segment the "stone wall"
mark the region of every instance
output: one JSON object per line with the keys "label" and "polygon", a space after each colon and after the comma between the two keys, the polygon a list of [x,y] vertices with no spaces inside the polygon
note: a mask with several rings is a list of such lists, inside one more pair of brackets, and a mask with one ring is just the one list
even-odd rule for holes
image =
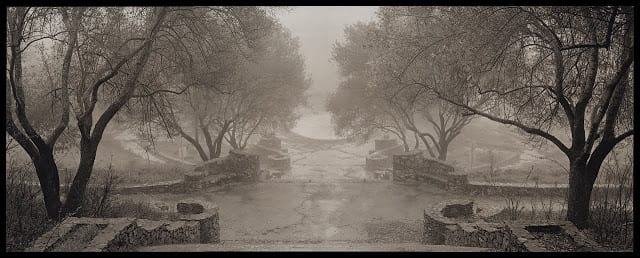
{"label": "stone wall", "polygon": [[[560,233],[567,234],[573,247],[571,251],[599,251],[603,250],[598,244],[590,240],[571,223],[567,221],[553,221],[549,222],[531,221],[519,221],[504,223],[491,223],[484,221],[501,212],[487,207],[480,208],[475,206],[471,200],[448,200],[424,209],[424,218],[423,243],[434,245],[445,245],[489,248],[494,250],[512,252],[526,252],[553,251],[540,238],[533,235],[533,228],[552,228],[557,227]],[[471,205],[472,205],[471,213],[457,216],[445,215],[444,210],[456,206],[454,210],[461,206]]]}
{"label": "stone wall", "polygon": [[240,150],[230,150],[227,156],[211,160],[203,163],[197,166],[191,171],[186,172],[182,180],[177,180],[147,184],[119,186],[114,189],[114,193],[119,194],[150,193],[164,193],[168,192],[175,193],[182,193],[214,185],[220,185],[225,183],[256,180],[258,177],[260,169],[259,156]]}
{"label": "stone wall", "polygon": [[248,149],[249,152],[258,155],[261,163],[263,167],[284,171],[289,169],[291,163],[289,154],[287,149],[282,148],[281,140],[274,135],[268,135],[261,137],[257,144]]}
{"label": "stone wall", "polygon": [[[507,195],[530,196],[538,195],[555,196],[565,196],[568,190],[568,184],[542,184],[534,185],[536,184],[510,183],[503,183],[495,182],[497,183],[481,182],[470,182],[464,186],[464,192],[469,195],[498,195],[503,196]],[[596,193],[602,192],[613,189],[618,189],[619,186],[615,185],[596,184],[593,188],[593,192]]]}
{"label": "stone wall", "polygon": [[428,182],[449,190],[456,191],[464,191],[465,187],[468,183],[466,175],[455,173],[453,166],[450,165],[442,161],[425,157],[423,152],[420,150],[407,151],[400,154],[393,155],[393,180],[401,182],[413,181],[418,182]]}
{"label": "stone wall", "polygon": [[[401,182],[426,182],[448,190],[472,196],[483,195],[498,195],[503,196],[507,195],[530,196],[543,194],[549,196],[565,196],[569,185],[563,184],[536,184],[505,183],[471,182],[468,181],[467,175],[461,173],[455,172],[453,167],[445,162],[427,157],[424,154],[421,150],[414,150],[393,155],[393,180]],[[609,185],[594,185],[593,192],[599,192],[618,187]],[[366,162],[381,163],[385,161],[380,157],[373,157]]]}
{"label": "stone wall", "polygon": [[[206,208],[200,204],[190,204],[199,206],[204,208],[200,212],[192,214],[186,213],[180,213],[176,219],[156,221],[143,219],[129,218],[85,218],[69,217],[51,230],[38,238],[27,251],[32,252],[67,251],[88,251],[92,252],[131,251],[143,246],[171,244],[204,243],[220,243],[220,232],[218,210],[217,206],[210,206]],[[98,228],[97,232],[88,231],[84,228]]]}
{"label": "stone wall", "polygon": [[216,184],[221,182],[236,181],[256,180],[258,177],[260,169],[260,164],[258,155],[253,154],[240,150],[229,150],[229,155],[206,162],[198,166],[191,172],[185,174],[184,183],[190,187],[197,188],[204,186],[202,185]]}
{"label": "stone wall", "polygon": [[507,195],[530,196],[542,194],[549,196],[563,196],[567,190],[566,186],[542,185],[535,186],[522,184],[493,183],[481,182],[469,182],[464,189],[465,193],[469,195],[498,195],[502,196]]}

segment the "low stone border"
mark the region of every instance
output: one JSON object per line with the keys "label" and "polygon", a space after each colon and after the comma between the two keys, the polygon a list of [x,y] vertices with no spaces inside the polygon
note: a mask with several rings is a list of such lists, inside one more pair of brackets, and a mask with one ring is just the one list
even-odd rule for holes
{"label": "low stone border", "polygon": [[116,187],[113,191],[117,194],[150,193],[156,193],[169,192],[178,193],[200,189],[211,186],[215,186],[232,182],[257,180],[259,175],[260,166],[259,165],[259,156],[239,150],[230,150],[229,155],[216,159],[205,162],[195,167],[193,171],[185,172],[183,180],[177,180],[148,184],[133,185]]}
{"label": "low stone border", "polygon": [[[542,194],[547,195],[564,196],[568,189],[568,184],[538,184],[497,183],[479,182],[475,181],[469,182],[466,174],[459,173],[455,172],[453,166],[445,162],[436,159],[432,159],[425,156],[422,150],[415,150],[393,155],[393,180],[399,182],[426,182],[447,190],[471,196],[484,195],[509,195],[528,196]],[[596,184],[593,189],[594,192],[603,191],[612,187],[612,185]]]}
{"label": "low stone border", "polygon": [[[464,192],[469,195],[507,195],[530,196],[543,194],[549,196],[565,196],[568,190],[568,184],[541,184],[537,185],[531,184],[507,183],[470,182],[464,186]],[[597,192],[619,187],[614,185],[597,184],[593,186],[593,192]]]}
{"label": "low stone border", "polygon": [[463,174],[455,173],[453,167],[445,162],[438,160],[425,157],[423,152],[419,149],[399,154],[393,155],[393,180],[401,182],[414,181],[431,183],[439,187],[449,190],[459,192],[465,192],[465,187],[468,183],[467,176]]}
{"label": "low stone border", "polygon": [[[548,222],[530,221],[519,221],[504,223],[489,223],[484,220],[499,213],[498,209],[480,209],[474,205],[472,200],[448,200],[424,209],[423,244],[462,246],[490,248],[496,250],[511,252],[525,252],[530,251],[534,252],[555,251],[546,249],[545,244],[531,233],[532,228],[559,227],[559,233],[567,233],[575,247],[575,251],[599,251],[603,250],[598,244],[590,240],[571,223],[567,221],[552,221]],[[451,216],[458,211],[459,217]]]}
{"label": "low stone border", "polygon": [[[143,219],[129,218],[87,218],[69,217],[51,230],[39,237],[26,252],[44,252],[65,250],[98,252],[107,251],[132,251],[142,246],[173,244],[202,243],[220,243],[219,215],[217,206],[213,205],[206,207],[199,203],[178,203],[177,208],[179,215],[177,219],[156,221]],[[94,235],[82,235],[80,229],[87,226],[97,226],[100,230]],[[184,205],[191,208],[197,207],[200,209],[193,209],[185,210]]]}

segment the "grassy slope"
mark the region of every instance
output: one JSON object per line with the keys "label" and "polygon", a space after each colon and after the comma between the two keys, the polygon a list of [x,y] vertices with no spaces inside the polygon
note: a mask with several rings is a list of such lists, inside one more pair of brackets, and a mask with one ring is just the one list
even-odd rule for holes
{"label": "grassy slope", "polygon": [[[115,139],[117,135],[122,132],[122,128],[110,125],[106,131],[99,146],[92,174],[92,179],[104,177],[109,167],[120,179],[121,184],[134,184],[158,182],[179,179],[183,177],[184,172],[191,168],[189,166],[176,162],[165,160],[165,163],[157,162],[153,161],[132,152],[124,147],[122,140]],[[61,181],[64,183],[72,180],[71,176],[75,174],[80,155],[77,149],[65,153],[56,155],[56,159],[60,172]],[[14,153],[11,157],[23,162],[28,162],[29,158],[24,151],[20,149]]]}
{"label": "grassy slope", "polygon": [[[490,178],[489,169],[490,152],[493,153],[497,169],[493,175],[493,180],[500,182],[520,182],[559,183],[567,183],[568,176],[561,166],[547,159],[554,159],[567,168],[567,162],[563,154],[554,145],[547,145],[540,148],[532,147],[526,144],[526,140],[516,129],[485,119],[478,118],[464,128],[462,132],[452,143],[449,149],[448,161],[456,165],[458,171],[465,171],[469,176],[470,180],[486,180]],[[470,149],[471,145],[475,145],[473,167],[470,167]]]}

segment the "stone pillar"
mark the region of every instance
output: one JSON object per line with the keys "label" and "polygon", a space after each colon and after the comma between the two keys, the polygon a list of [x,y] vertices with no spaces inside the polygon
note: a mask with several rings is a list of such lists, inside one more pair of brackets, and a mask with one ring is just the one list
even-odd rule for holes
{"label": "stone pillar", "polygon": [[199,226],[200,239],[199,243],[220,243],[220,233],[218,209],[218,206],[209,207],[205,208],[202,204],[196,203],[178,203],[177,206],[178,213],[180,214],[178,220],[188,222],[197,222]]}
{"label": "stone pillar", "polygon": [[235,150],[230,150],[229,155],[232,164],[231,165],[234,172],[239,174],[246,179],[257,179],[259,174],[260,169],[259,156],[254,154],[250,154],[247,152],[241,150],[233,149]]}
{"label": "stone pillar", "polygon": [[393,181],[405,181],[411,179],[415,179],[416,171],[421,168],[423,159],[421,150],[415,150],[411,151],[398,154],[393,156]]}

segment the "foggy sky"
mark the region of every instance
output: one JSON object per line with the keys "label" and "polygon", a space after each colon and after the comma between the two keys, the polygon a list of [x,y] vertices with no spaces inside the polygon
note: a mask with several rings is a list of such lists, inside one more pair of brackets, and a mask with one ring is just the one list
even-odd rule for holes
{"label": "foggy sky", "polygon": [[345,26],[355,23],[359,21],[368,22],[375,18],[375,11],[379,8],[376,6],[302,6],[298,7],[293,7],[288,11],[283,11],[279,13],[278,17],[281,23],[290,30],[294,36],[299,38],[301,54],[305,57],[305,62],[307,74],[312,78],[313,82],[309,91],[310,94],[332,91],[338,86],[339,76],[335,63],[328,61],[331,57],[331,50],[336,40],[343,42],[343,33]]}

